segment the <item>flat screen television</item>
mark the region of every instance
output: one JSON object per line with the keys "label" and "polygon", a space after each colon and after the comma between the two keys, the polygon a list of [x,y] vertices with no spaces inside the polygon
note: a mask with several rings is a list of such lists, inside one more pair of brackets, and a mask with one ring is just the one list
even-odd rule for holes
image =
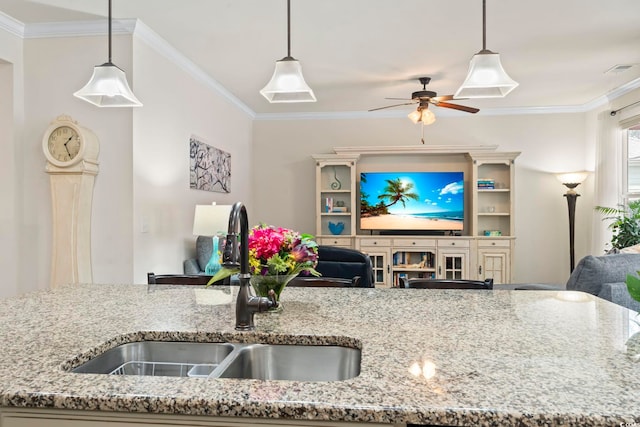
{"label": "flat screen television", "polygon": [[464,172],[436,172],[364,172],[360,174],[360,230],[395,230],[452,231],[463,230],[464,220]]}

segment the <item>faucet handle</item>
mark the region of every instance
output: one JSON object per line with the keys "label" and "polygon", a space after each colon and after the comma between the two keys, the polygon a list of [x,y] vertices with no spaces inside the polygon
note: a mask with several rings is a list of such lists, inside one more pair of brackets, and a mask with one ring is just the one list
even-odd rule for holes
{"label": "faucet handle", "polygon": [[238,239],[236,234],[228,234],[225,243],[223,250],[223,266],[230,268],[239,268],[240,265],[239,260]]}

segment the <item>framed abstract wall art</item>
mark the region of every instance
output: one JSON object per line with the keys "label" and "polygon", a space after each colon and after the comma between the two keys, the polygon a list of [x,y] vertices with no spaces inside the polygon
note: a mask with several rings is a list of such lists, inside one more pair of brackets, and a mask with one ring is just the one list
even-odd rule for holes
{"label": "framed abstract wall art", "polygon": [[207,191],[217,192],[230,193],[231,161],[230,154],[224,151],[209,145],[203,142],[196,136],[190,136],[190,188]]}

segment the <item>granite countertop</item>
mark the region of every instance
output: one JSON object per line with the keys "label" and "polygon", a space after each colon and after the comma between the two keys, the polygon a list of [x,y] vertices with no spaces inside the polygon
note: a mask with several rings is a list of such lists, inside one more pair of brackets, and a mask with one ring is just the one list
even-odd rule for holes
{"label": "granite countertop", "polygon": [[[457,290],[288,288],[283,292],[283,312],[257,314],[255,332],[235,332],[235,288],[174,287],[138,285],[79,285],[0,300],[0,406],[294,419],[459,425],[594,426],[640,422],[640,362],[635,362],[626,342],[639,329],[632,311],[586,294],[548,291],[461,291]],[[143,339],[291,343],[308,342],[362,346],[361,375],[345,381],[306,382],[162,377],[115,376],[71,373],[66,370],[98,351],[118,343]]]}

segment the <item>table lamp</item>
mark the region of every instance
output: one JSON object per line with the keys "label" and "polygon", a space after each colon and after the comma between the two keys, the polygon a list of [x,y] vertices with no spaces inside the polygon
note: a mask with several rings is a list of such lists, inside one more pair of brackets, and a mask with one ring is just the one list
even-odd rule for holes
{"label": "table lamp", "polygon": [[205,268],[206,275],[214,275],[221,267],[219,249],[219,235],[226,235],[228,227],[231,205],[217,205],[214,203],[211,205],[196,205],[194,217],[193,234],[199,236],[206,236],[212,238],[212,250],[211,257]]}

